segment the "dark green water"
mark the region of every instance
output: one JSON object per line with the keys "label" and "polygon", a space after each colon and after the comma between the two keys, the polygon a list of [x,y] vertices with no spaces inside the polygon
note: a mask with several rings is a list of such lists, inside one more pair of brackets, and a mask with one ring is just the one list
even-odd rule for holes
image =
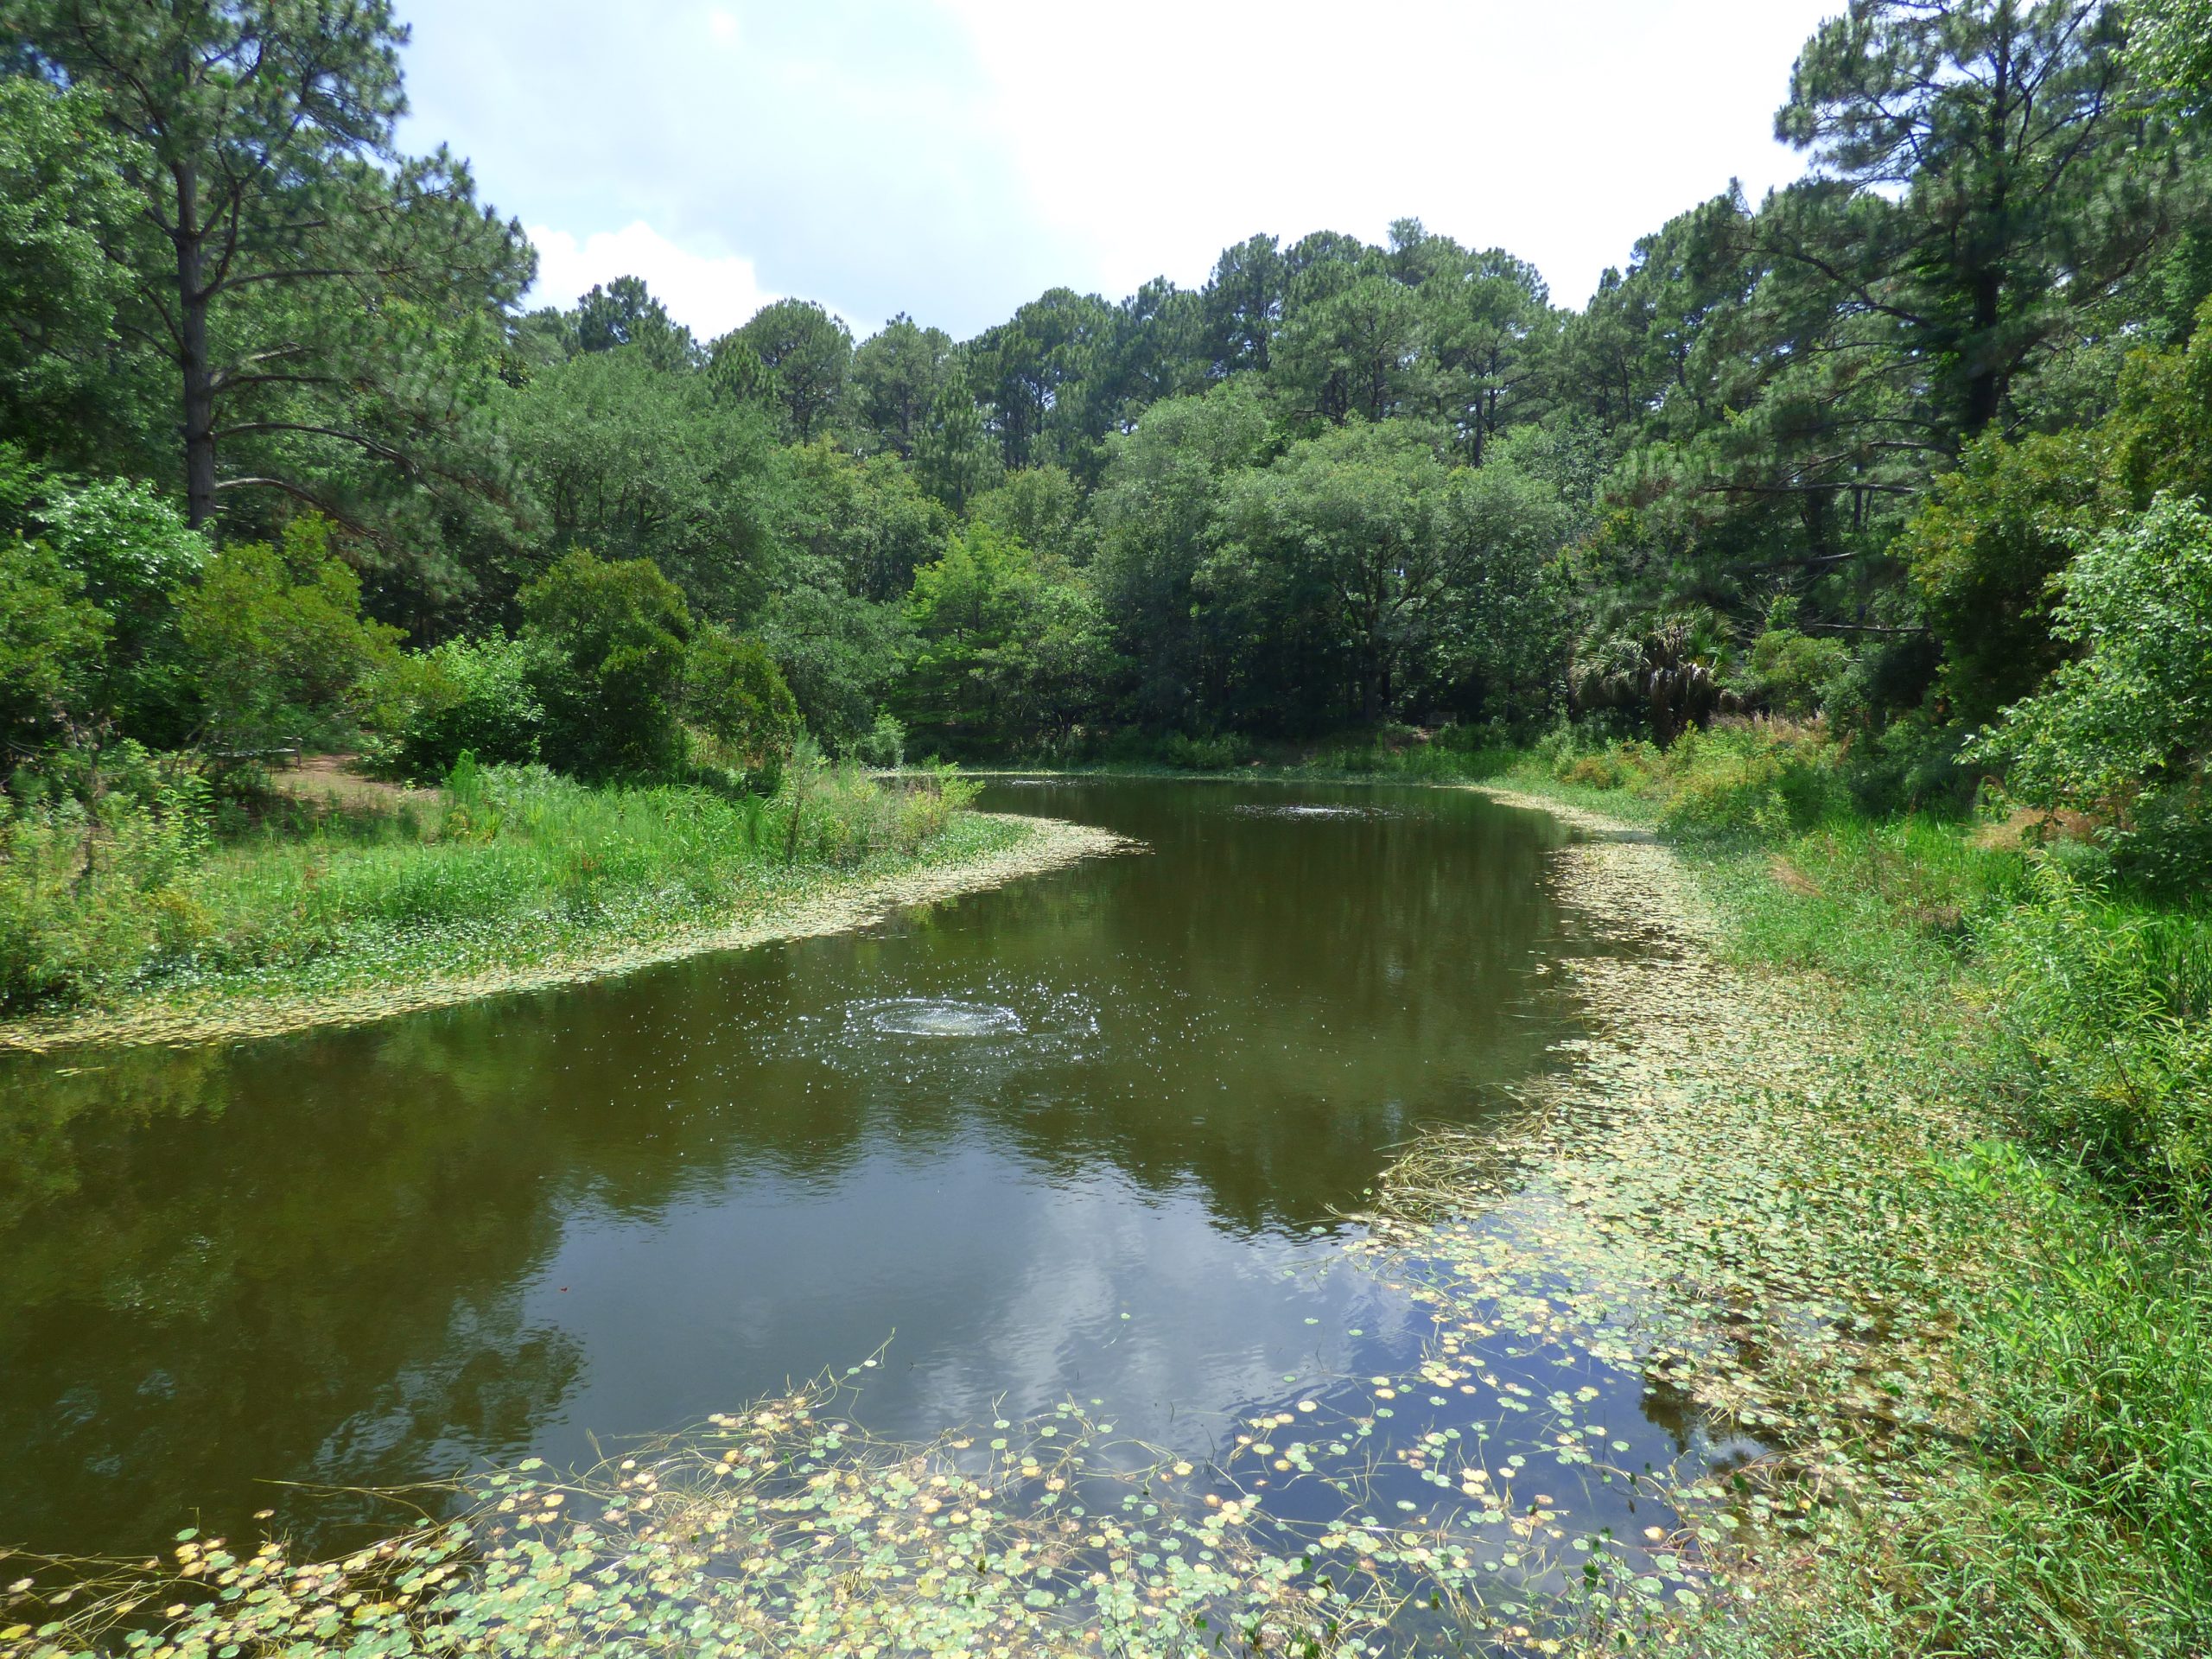
{"label": "dark green water", "polygon": [[[1478,1122],[1572,1029],[1547,964],[1582,947],[1546,892],[1549,821],[1448,791],[1105,782],[993,788],[986,805],[1093,822],[1141,838],[1149,849],[906,914],[867,932],[704,958],[595,986],[493,1001],[369,1028],[219,1049],[14,1062],[0,1077],[0,1541],[54,1552],[138,1552],[193,1521],[232,1532],[264,1505],[312,1541],[388,1511],[327,1489],[401,1484],[534,1452],[560,1464],[591,1460],[593,1441],[672,1428],[812,1373],[861,1365],[861,1418],[878,1433],[912,1435],[1073,1397],[1106,1401],[1128,1433],[1203,1452],[1234,1410],[1417,1351],[1427,1319],[1346,1261],[1332,1233],[1399,1143],[1424,1122]],[[1638,1446],[1663,1458],[1681,1443],[1654,1406]]]}

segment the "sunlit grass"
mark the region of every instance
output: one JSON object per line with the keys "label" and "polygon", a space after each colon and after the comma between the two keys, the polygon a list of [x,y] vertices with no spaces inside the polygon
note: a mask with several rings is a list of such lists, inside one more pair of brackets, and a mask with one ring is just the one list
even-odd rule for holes
{"label": "sunlit grass", "polygon": [[[1850,1043],[1857,1088],[1977,1127],[1983,1143],[1967,1157],[1913,1161],[1898,1173],[1948,1231],[1978,1241],[1976,1282],[1959,1295],[1950,1357],[1971,1440],[1932,1442],[1916,1452],[1891,1503],[1841,1546],[1765,1563],[1764,1595],[1698,1632],[1703,1649],[1728,1656],[2189,1655],[2212,1650],[2212,1274],[2203,1248],[2212,1123],[2212,921],[2114,888],[2090,849],[2024,848],[1969,822],[1868,817],[1832,804],[1811,827],[1690,840],[1684,850],[1725,921],[1724,945],[1746,966],[1777,972]],[[1670,791],[1664,772],[1579,759],[1514,767],[1509,782],[1648,822],[1663,816]],[[1903,1262],[1922,1244],[1910,1234],[1881,1242]]]}
{"label": "sunlit grass", "polygon": [[[591,789],[536,768],[483,771],[429,804],[247,832],[147,877],[114,859],[96,881],[48,881],[44,911],[9,944],[24,954],[79,942],[46,995],[16,1011],[59,1010],[181,994],[205,998],[413,982],[423,976],[529,965],[552,957],[637,944],[776,905],[800,902],[842,883],[914,864],[975,855],[1007,844],[1018,831],[963,810],[974,788],[954,777],[926,773],[887,784],[850,768],[796,767],[773,801],[681,785]],[[81,948],[92,912],[118,921],[98,931],[99,951]]]}

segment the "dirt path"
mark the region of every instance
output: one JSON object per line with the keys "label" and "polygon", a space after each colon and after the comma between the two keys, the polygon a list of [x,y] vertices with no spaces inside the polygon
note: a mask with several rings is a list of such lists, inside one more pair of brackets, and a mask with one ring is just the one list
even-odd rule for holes
{"label": "dirt path", "polygon": [[404,806],[428,807],[441,798],[437,789],[411,787],[368,777],[357,770],[357,757],[342,753],[303,756],[296,765],[271,771],[268,775],[272,791],[303,804],[336,810],[395,812]]}

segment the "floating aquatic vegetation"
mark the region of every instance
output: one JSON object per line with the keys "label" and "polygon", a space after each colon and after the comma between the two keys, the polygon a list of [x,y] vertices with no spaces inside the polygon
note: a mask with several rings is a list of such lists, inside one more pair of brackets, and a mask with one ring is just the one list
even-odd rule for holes
{"label": "floating aquatic vegetation", "polygon": [[[1889,1470],[1927,1436],[1953,1435],[1960,1408],[1943,1363],[1966,1249],[1915,1201],[1909,1172],[1965,1145],[1969,1128],[1866,1087],[1843,1033],[1802,991],[1733,971],[1714,949],[1714,926],[1675,856],[1638,836],[1586,841],[1560,854],[1555,870],[1564,893],[1595,925],[1637,948],[1575,958],[1565,970],[1591,1013],[1592,1035],[1509,1135],[1427,1135],[1387,1174],[1368,1233],[1351,1242],[1382,1274],[1460,1321],[1505,1309],[1528,1332],[1598,1357],[1676,1401],[1735,1456],[1704,1471],[1687,1465],[1669,1490],[1694,1548],[1731,1569],[1758,1547],[1818,1548],[1891,1504]],[[1598,1630],[1644,1614],[1649,1586],[1611,1565],[1580,1587],[1575,1618]],[[1734,1580],[1722,1571],[1706,1587],[1727,1597]]]}
{"label": "floating aquatic vegetation", "polygon": [[[875,1441],[857,1425],[845,1385],[827,1382],[632,1448],[580,1477],[556,1477],[535,1459],[469,1483],[466,1514],[327,1562],[296,1564],[273,1540],[246,1549],[182,1533],[169,1560],[105,1576],[28,1561],[0,1601],[0,1656],[39,1659],[98,1649],[171,1659],[284,1652],[406,1655],[681,1651],[719,1655],[1072,1655],[1103,1651],[1166,1656],[1412,1653],[1418,1633],[1446,1627],[1490,1645],[1543,1640],[1535,1603],[1560,1567],[1608,1544],[1567,1532],[1560,1478],[1590,1458],[1579,1443],[1547,1461],[1515,1453],[1490,1465],[1481,1434],[1455,1427],[1390,1435],[1393,1416],[1476,1382],[1533,1394],[1452,1357],[1414,1375],[1354,1380],[1248,1416],[1218,1459],[1198,1462],[1118,1437],[1110,1418],[1074,1402],[1019,1424],[1004,1417],[924,1446]],[[1656,1586],[1680,1582],[1684,1568],[1670,1549],[1636,1548],[1637,1567]],[[1561,1394],[1523,1407],[1549,1423],[1572,1422],[1580,1402]]]}

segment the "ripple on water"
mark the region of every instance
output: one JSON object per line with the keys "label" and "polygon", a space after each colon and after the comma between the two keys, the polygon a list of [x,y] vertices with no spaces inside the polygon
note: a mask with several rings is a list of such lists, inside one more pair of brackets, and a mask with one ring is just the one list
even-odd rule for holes
{"label": "ripple on water", "polygon": [[826,1016],[802,1017],[762,1040],[768,1052],[832,1068],[847,1075],[937,1087],[956,1080],[965,1085],[988,1087],[1032,1071],[1079,1061],[1091,1052],[1101,1031],[1096,1010],[1090,999],[1068,990],[1021,981],[996,981],[963,988],[969,995],[917,995],[855,998]]}
{"label": "ripple on water", "polygon": [[990,1004],[941,998],[895,998],[857,1005],[853,1011],[873,1031],[887,1035],[944,1039],[1023,1035],[1027,1030],[1020,1015],[1013,1008]]}
{"label": "ripple on water", "polygon": [[1232,810],[1239,817],[1300,820],[1330,819],[1373,819],[1397,816],[1388,809],[1362,805],[1296,804],[1246,804],[1235,807]]}

